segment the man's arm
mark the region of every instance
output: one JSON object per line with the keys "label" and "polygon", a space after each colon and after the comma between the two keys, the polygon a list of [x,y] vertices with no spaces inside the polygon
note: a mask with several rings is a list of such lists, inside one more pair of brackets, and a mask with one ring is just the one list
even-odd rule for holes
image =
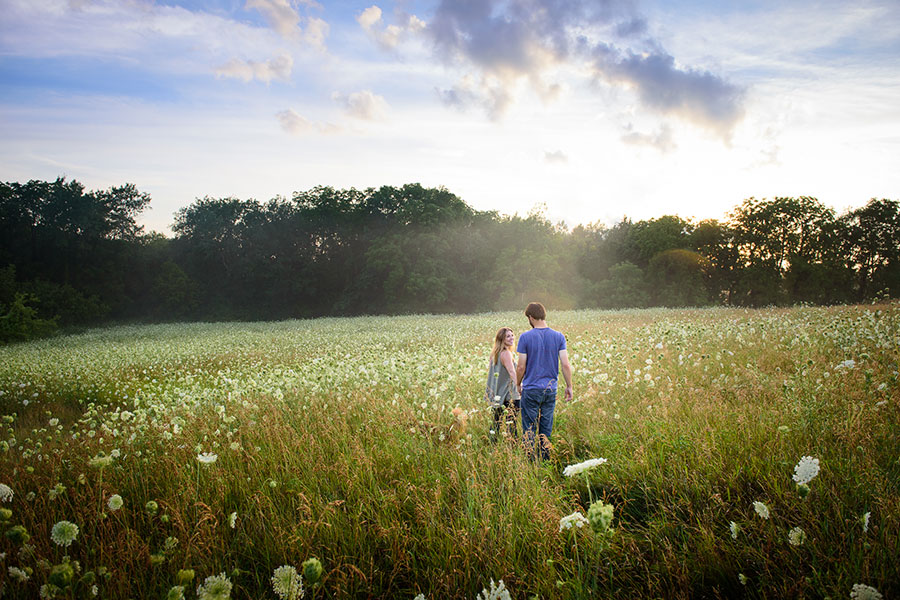
{"label": "man's arm", "polygon": [[527,355],[524,353],[519,353],[518,358],[518,362],[516,370],[516,383],[517,389],[521,396],[522,388],[522,383],[525,373],[526,369],[526,365]]}
{"label": "man's arm", "polygon": [[570,402],[573,398],[572,369],[569,362],[567,350],[564,349],[559,351],[559,358],[561,365],[563,375],[566,383],[565,400]]}

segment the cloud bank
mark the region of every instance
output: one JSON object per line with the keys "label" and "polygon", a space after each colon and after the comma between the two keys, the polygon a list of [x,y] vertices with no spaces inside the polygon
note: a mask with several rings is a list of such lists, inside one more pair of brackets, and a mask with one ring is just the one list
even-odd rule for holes
{"label": "cloud bank", "polygon": [[[652,112],[681,119],[712,131],[727,139],[744,114],[745,88],[707,70],[681,65],[650,35],[647,21],[638,11],[636,3],[626,0],[593,1],[587,0],[489,0],[475,1],[441,0],[431,20],[423,30],[440,61],[452,67],[467,70],[468,74],[448,88],[437,90],[442,103],[455,108],[481,107],[491,118],[500,119],[514,102],[521,88],[526,86],[544,100],[550,100],[560,91],[559,83],[552,81],[565,69],[579,71],[612,87],[634,93],[641,106]],[[366,31],[384,32],[395,26],[383,27],[383,15],[376,5],[358,15],[357,20]]]}

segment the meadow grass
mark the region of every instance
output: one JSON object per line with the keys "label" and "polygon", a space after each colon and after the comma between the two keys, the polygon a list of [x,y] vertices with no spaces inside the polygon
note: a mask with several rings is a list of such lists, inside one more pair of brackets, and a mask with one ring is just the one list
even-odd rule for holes
{"label": "meadow grass", "polygon": [[[482,399],[488,351],[496,329],[509,324],[518,334],[527,323],[520,313],[153,326],[111,328],[0,349],[0,483],[12,490],[0,528],[2,597],[166,598],[186,568],[196,575],[182,593],[192,599],[207,576],[226,574],[233,598],[276,598],[271,579],[276,568],[317,557],[325,568],[318,584],[305,581],[306,598],[472,598],[501,579],[513,598],[661,597],[665,598],[848,597],[854,584],[871,585],[887,598],[899,595],[900,422],[900,304],[831,308],[551,312],[550,324],[566,333],[575,376],[576,402],[557,404],[551,462],[533,464],[515,441],[490,435],[491,413]],[[561,530],[559,519],[576,511],[586,515],[593,500],[614,506],[611,535],[584,527]],[[821,468],[803,499],[791,475],[802,456],[818,458]],[[80,531],[69,547],[55,544],[50,531],[60,520],[75,523]],[[563,476],[564,467],[600,456],[609,462],[574,477]],[[467,430],[454,426],[453,407],[468,411]],[[788,541],[794,528],[803,529],[803,544]],[[759,517],[752,503],[765,503],[770,518]],[[107,504],[114,493],[123,499],[118,511]]]}

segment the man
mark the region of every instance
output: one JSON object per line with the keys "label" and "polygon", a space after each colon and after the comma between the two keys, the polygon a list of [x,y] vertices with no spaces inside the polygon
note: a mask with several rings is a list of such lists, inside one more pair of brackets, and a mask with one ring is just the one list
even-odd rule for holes
{"label": "man", "polygon": [[532,301],[524,311],[532,329],[521,334],[518,343],[517,384],[521,399],[520,406],[524,439],[529,456],[534,457],[535,433],[540,447],[540,455],[543,460],[549,460],[549,440],[551,436],[560,363],[566,384],[565,401],[571,401],[573,397],[572,370],[568,358],[565,335],[548,327],[546,320],[546,310],[542,304]]}

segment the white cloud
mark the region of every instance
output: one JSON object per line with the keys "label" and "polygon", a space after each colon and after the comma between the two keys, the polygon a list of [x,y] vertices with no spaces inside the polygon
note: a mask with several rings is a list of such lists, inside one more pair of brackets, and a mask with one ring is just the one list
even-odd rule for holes
{"label": "white cloud", "polygon": [[338,92],[332,93],[332,99],[344,108],[345,112],[349,115],[353,117],[365,120],[382,120],[386,118],[389,106],[387,102],[382,96],[375,94],[369,90],[364,90],[352,93],[346,96]]}
{"label": "white cloud", "polygon": [[245,7],[247,9],[255,9],[260,12],[272,28],[285,38],[296,38],[299,34],[299,26],[301,18],[299,14],[291,5],[287,0],[247,0]]}
{"label": "white cloud", "polygon": [[293,65],[293,59],[290,54],[283,53],[276,57],[262,62],[249,60],[245,61],[236,58],[216,69],[217,76],[240,79],[246,82],[250,82],[254,79],[268,84],[274,79],[286,81],[290,78]]}
{"label": "white cloud", "polygon": [[544,161],[551,164],[563,164],[568,163],[569,159],[567,155],[561,150],[554,151],[544,151]]}
{"label": "white cloud", "polygon": [[376,4],[362,11],[356,18],[361,27],[381,46],[386,49],[393,49],[410,36],[422,32],[426,27],[426,23],[414,15],[401,15],[399,24],[384,25],[382,11]]}
{"label": "white cloud", "polygon": [[[329,32],[329,25],[322,19],[315,17],[306,18],[305,29],[300,25],[304,19],[288,0],[247,0],[244,8],[257,10],[274,30],[286,39],[304,42],[321,50],[325,50],[325,39]],[[311,7],[320,7],[317,3],[307,0],[300,2]]]}
{"label": "white cloud", "polygon": [[637,146],[648,146],[656,149],[663,153],[667,153],[675,150],[677,146],[674,141],[671,128],[668,124],[663,123],[656,132],[649,134],[636,131],[630,123],[626,127],[626,133],[620,138],[624,143]]}
{"label": "white cloud", "polygon": [[276,114],[276,117],[284,131],[293,135],[298,136],[314,133],[328,134],[338,132],[339,128],[333,124],[327,123],[316,123],[310,121],[292,109],[287,109]]}

